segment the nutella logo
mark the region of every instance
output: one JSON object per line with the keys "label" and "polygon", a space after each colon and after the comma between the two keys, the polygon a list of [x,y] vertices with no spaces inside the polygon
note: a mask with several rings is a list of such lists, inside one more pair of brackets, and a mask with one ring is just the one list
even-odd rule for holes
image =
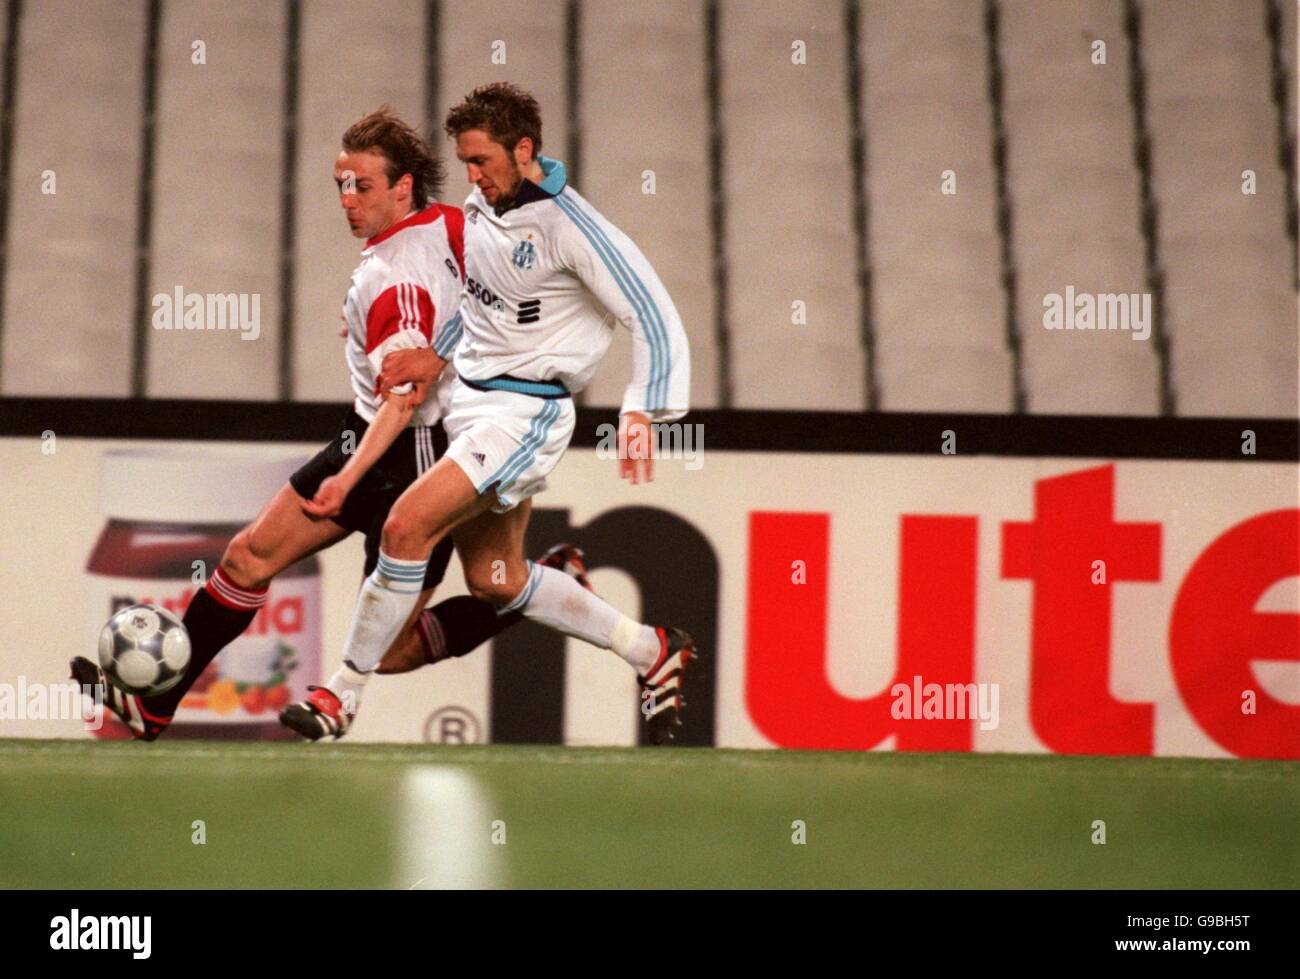
{"label": "nutella logo", "polygon": [[[291,636],[303,633],[305,613],[302,595],[290,595],[270,599],[258,612],[247,630],[241,636],[264,636],[268,634]],[[169,596],[156,598],[131,595],[113,595],[110,600],[110,617],[122,608],[137,604],[156,604],[182,618],[196,590],[188,587],[183,591]]]}
{"label": "nutella logo", "polygon": [[[900,751],[972,751],[976,718],[943,715],[919,721],[891,709],[897,688],[919,677],[948,689],[967,689],[974,683],[978,516],[905,514],[900,517],[896,669],[878,696],[847,698],[833,688],[827,677],[827,613],[830,519],[826,513],[758,512],[750,514],[745,695],[749,715],[762,734],[783,747],[864,750],[892,736]],[[1001,524],[1000,579],[1030,584],[1028,715],[1036,736],[1048,750],[1060,753],[1150,755],[1154,751],[1155,705],[1119,701],[1111,694],[1113,590],[1131,583],[1162,581],[1162,528],[1159,522],[1114,520],[1115,466],[1109,465],[1037,481],[1033,519]],[[1260,513],[1225,529],[1204,547],[1178,585],[1163,632],[1171,675],[1190,718],[1217,744],[1239,757],[1300,757],[1300,705],[1275,697],[1255,678],[1254,662],[1300,663],[1300,614],[1255,610],[1260,597],[1276,583],[1300,575],[1300,510],[1286,509]]]}

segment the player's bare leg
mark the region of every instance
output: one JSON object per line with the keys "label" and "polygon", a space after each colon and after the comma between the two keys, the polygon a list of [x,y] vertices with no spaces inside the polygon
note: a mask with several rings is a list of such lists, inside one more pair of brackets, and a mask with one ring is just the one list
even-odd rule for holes
{"label": "player's bare leg", "polygon": [[376,568],[362,585],[343,652],[343,664],[328,681],[307,700],[285,708],[280,717],[283,724],[314,740],[326,736],[341,737],[349,728],[369,677],[377,671],[384,654],[398,643],[404,628],[409,628],[423,608],[422,596],[428,600],[421,587],[430,554],[443,536],[487,506],[458,465],[444,457],[407,489],[392,507],[385,522]]}
{"label": "player's bare leg", "polygon": [[643,709],[655,744],[671,740],[680,721],[682,677],[695,652],[693,639],[680,629],[657,628],[636,622],[562,572],[522,558],[522,545],[532,507],[528,499],[503,515],[488,511],[457,528],[455,540],[471,593],[498,606],[501,614],[519,613],[544,625],[616,653],[635,669],[642,689]]}
{"label": "player's bare leg", "polygon": [[531,500],[524,500],[520,505],[503,514],[487,511],[457,529],[456,543],[471,594],[497,605],[501,612],[520,611],[529,618],[600,647],[614,650],[642,675],[652,666],[661,649],[653,629],[635,622],[565,574],[524,559],[522,546],[531,512]]}
{"label": "player's bare leg", "polygon": [[218,652],[245,630],[264,603],[270,581],[293,564],[342,540],[350,532],[332,520],[313,520],[301,511],[301,497],[287,484],[281,488],[254,521],[234,536],[205,588],[195,595],[183,617],[193,645],[192,660],[181,683],[164,694],[145,701],[148,710],[170,716],[185,694]]}
{"label": "player's bare leg", "polygon": [[[531,499],[526,499],[517,506],[503,514],[486,510],[457,530],[456,544],[470,594],[502,608],[526,588],[531,571],[530,564],[523,556],[523,543],[531,513]],[[484,497],[495,495],[490,492]]]}
{"label": "player's bare leg", "polygon": [[[400,634],[384,655],[374,672],[381,674],[404,673],[451,658],[467,654],[523,618],[518,612],[499,615],[493,605],[467,594],[452,597],[431,608],[424,608],[434,591],[427,588],[420,596]],[[341,736],[351,724],[359,694],[369,677],[359,675],[345,664],[325,687],[312,687],[306,700],[287,706],[280,714],[281,722],[306,737],[315,740],[330,735]],[[590,591],[582,551],[570,544],[557,544],[537,560],[543,565],[562,571]]]}
{"label": "player's bare leg", "polygon": [[421,575],[429,556],[442,537],[486,508],[489,502],[480,496],[458,465],[444,458],[407,489],[393,506],[384,525],[378,565],[362,587],[353,624],[344,651],[344,663],[361,674],[368,674],[378,668],[379,654],[395,647],[404,629],[414,625],[425,603],[413,594],[413,582]]}
{"label": "player's bare leg", "polygon": [[[411,627],[406,628],[384,656],[375,672],[385,675],[405,673],[467,654],[524,618],[520,613],[496,614],[495,608],[469,595],[455,595],[419,612]],[[569,543],[561,543],[553,546],[536,559],[537,563],[560,570],[572,577],[587,591],[593,590],[586,571],[585,556],[581,549]]]}
{"label": "player's bare leg", "polygon": [[344,652],[344,665],[328,684],[342,710],[330,710],[319,725],[296,724],[282,714],[285,723],[309,737],[341,736],[351,724],[349,704],[355,709],[366,683],[416,608],[424,567],[434,546],[453,528],[471,595],[496,605],[500,614],[517,612],[551,627],[616,653],[635,668],[649,697],[652,732],[656,741],[670,739],[683,703],[680,696],[681,675],[695,652],[691,638],[679,630],[656,629],[633,621],[561,571],[523,559],[523,541],[531,508],[527,500],[503,515],[491,511],[496,492],[479,493],[456,461],[445,456],[398,499],[385,523],[378,565],[361,590]]}
{"label": "player's bare leg", "polygon": [[302,510],[302,499],[292,487],[287,484],[280,489],[255,520],[232,538],[220,562],[220,569],[239,587],[251,590],[265,588],[274,577],[294,563],[336,543],[348,535],[349,531],[331,520],[316,520],[308,517]]}

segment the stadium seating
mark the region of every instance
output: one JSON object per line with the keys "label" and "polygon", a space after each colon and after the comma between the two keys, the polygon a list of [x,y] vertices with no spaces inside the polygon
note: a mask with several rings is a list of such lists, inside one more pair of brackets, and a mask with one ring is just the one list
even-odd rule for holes
{"label": "stadium seating", "polygon": [[1007,166],[1015,251],[1017,321],[1022,342],[1021,372],[1029,411],[1043,413],[1156,414],[1160,407],[1158,362],[1151,339],[1136,342],[1128,331],[1078,332],[1045,329],[1045,297],[1064,296],[1068,288],[1092,294],[1150,294],[1141,226],[1139,177],[1134,149],[1134,114],[1129,95],[1129,44],[1123,29],[1121,4],[1108,0],[1046,5],[1016,0],[1001,5],[1000,48],[1006,87]]}
{"label": "stadium seating", "polygon": [[847,86],[826,81],[847,78],[846,47],[842,31],[843,5],[829,0],[793,5],[777,0],[728,0],[720,4],[719,55],[725,148],[722,173],[726,212],[725,251],[730,282],[727,314],[733,406],[745,408],[831,407],[858,411],[866,406],[865,355],[860,336],[860,293],[856,280],[856,238],[853,226],[852,173],[848,153],[851,125]]}
{"label": "stadium seating", "polygon": [[[704,13],[693,0],[674,0],[655,4],[583,4],[580,36],[598,42],[582,45],[580,124],[585,138],[575,187],[638,244],[662,279],[677,308],[690,339],[692,362],[692,403],[703,408],[718,405],[714,272],[710,233],[709,144]],[[630,340],[619,334],[609,355],[585,393],[585,404],[619,407],[630,372]],[[629,91],[639,95],[629,102]]]}
{"label": "stadium seating", "polygon": [[[300,400],[349,400],[352,392],[337,335],[341,307],[363,243],[351,237],[340,207],[331,171],[343,131],[355,120],[384,103],[423,130],[427,113],[423,90],[424,66],[419,44],[392,44],[392,38],[423,39],[425,3],[415,0],[386,3],[372,9],[372,32],[357,32],[351,13],[356,7],[346,0],[315,1],[302,7],[301,78],[299,89],[294,255],[295,265],[293,356],[293,396]],[[466,184],[457,162],[451,157],[442,200],[460,207]]]}
{"label": "stadium seating", "polygon": [[[999,37],[1000,53],[1004,71],[1004,100],[1009,104],[1044,104],[1045,97],[1077,107],[1091,106],[1104,111],[1129,100],[1128,45],[1125,35],[1122,0],[1055,0],[1049,6],[1035,0],[1000,0]],[[1105,65],[1094,65],[1094,46],[1096,41],[1104,41]],[[1076,118],[1084,114],[1076,110],[1068,118]]]}
{"label": "stadium seating", "polygon": [[[1291,0],[1137,0],[1135,23],[1120,0],[719,0],[713,36],[702,0],[635,3],[500,0],[488,18],[472,0],[394,0],[373,9],[360,30],[350,0],[317,0],[299,5],[294,117],[286,117],[287,7],[250,1],[167,0],[160,8],[152,185],[140,186],[149,4],[45,0],[20,5],[0,348],[0,395],[53,394],[52,377],[88,396],[131,393],[137,258],[147,258],[146,299],[175,292],[258,295],[259,341],[244,342],[231,332],[146,330],[145,393],[155,397],[340,400],[350,396],[337,338],[339,310],[360,243],[346,235],[329,170],[345,126],[383,102],[432,133],[449,166],[443,200],[460,206],[469,187],[440,126],[447,109],[479,84],[507,78],[534,92],[544,109],[544,154],[566,160],[574,186],[641,246],[673,297],[691,340],[694,406],[801,409],[880,410],[1012,411],[1021,392],[1028,412],[1158,415],[1167,383],[1178,415],[1296,415],[1297,278],[1283,140],[1295,141],[1296,3]],[[1096,295],[1151,295],[1167,345],[1126,332],[1045,330],[1044,300],[1070,289]],[[582,398],[590,406],[619,405],[628,374],[631,341],[618,329],[608,359]],[[281,363],[282,220],[287,177],[292,185],[289,363]],[[52,347],[44,340],[66,308],[82,310],[79,343]],[[148,192],[150,254],[136,256],[138,206]],[[711,131],[710,58],[716,58],[720,130]],[[287,123],[295,124],[295,159],[284,160]],[[723,239],[713,238],[714,201],[722,203]],[[43,171],[54,170],[58,193],[40,193]]]}
{"label": "stadium seating", "polygon": [[[543,107],[543,154],[562,159],[567,154],[569,131],[569,107],[566,92],[566,44],[565,21],[567,4],[562,0],[503,0],[493,5],[491,18],[483,16],[483,6],[474,0],[443,0],[441,8],[438,43],[439,89],[442,114],[480,84],[501,80],[512,81],[528,89]],[[469,192],[462,170],[453,174],[452,188]]]}
{"label": "stadium seating", "polygon": [[[875,356],[874,374],[884,410],[1007,411],[1012,406],[1010,354],[1005,341],[1005,296],[1002,290],[994,171],[992,116],[987,94],[987,57],[981,4],[931,2],[917,4],[865,3],[857,40],[864,68],[862,118],[866,147],[866,187]],[[953,171],[956,193],[944,193],[944,171]]]}
{"label": "stadium seating", "polygon": [[[23,4],[11,161],[1,381],[6,395],[43,395],[72,392],[76,396],[123,396],[130,393],[135,272],[135,228],[139,188],[141,108],[145,26],[144,2],[87,5],[74,0]],[[94,37],[96,44],[69,44],[69,36]],[[45,171],[52,171],[54,193],[44,193]],[[75,342],[67,341],[69,324],[75,324]]]}
{"label": "stadium seating", "polygon": [[[1289,264],[1292,254],[1284,222],[1284,174],[1278,162],[1279,115],[1272,94],[1271,52],[1263,6],[1255,17],[1243,16],[1242,5],[1218,2],[1198,3],[1196,18],[1189,24],[1185,6],[1163,0],[1151,0],[1143,5],[1144,62],[1148,79],[1154,189],[1157,200],[1172,374],[1180,415],[1296,415],[1296,309]],[[1255,194],[1242,193],[1244,170],[1255,172]]]}
{"label": "stadium seating", "polygon": [[[250,343],[231,331],[149,331],[146,386],[151,396],[266,400],[279,394],[280,236],[283,190],[284,8],[251,0],[232,0],[217,7],[199,0],[172,0],[163,7],[160,39],[150,294],[171,294],[178,285],[187,293],[245,294],[260,297],[260,337]],[[203,42],[205,63],[193,63],[196,42]]]}

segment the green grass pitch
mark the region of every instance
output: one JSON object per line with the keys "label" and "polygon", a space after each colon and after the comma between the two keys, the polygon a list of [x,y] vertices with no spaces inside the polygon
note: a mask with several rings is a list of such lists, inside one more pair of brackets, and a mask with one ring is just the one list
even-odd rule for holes
{"label": "green grass pitch", "polygon": [[[516,746],[329,745],[164,741],[156,744],[4,740],[0,742],[0,888],[160,887],[427,888],[440,886],[591,887],[1117,887],[1300,887],[1300,763],[1001,755],[601,749]],[[1093,843],[1095,820],[1105,821],[1105,845]]]}

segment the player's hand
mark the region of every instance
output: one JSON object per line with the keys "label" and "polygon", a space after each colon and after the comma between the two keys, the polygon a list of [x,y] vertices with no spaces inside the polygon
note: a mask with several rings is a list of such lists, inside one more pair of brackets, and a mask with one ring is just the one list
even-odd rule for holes
{"label": "player's hand", "polygon": [[392,351],[384,357],[377,383],[378,394],[385,400],[392,388],[411,382],[413,386],[410,396],[412,406],[417,407],[424,403],[429,389],[438,378],[447,362],[440,357],[430,348],[412,348]]}
{"label": "player's hand", "polygon": [[640,483],[642,473],[646,483],[653,480],[654,435],[650,420],[647,415],[637,412],[621,414],[618,439],[619,473],[621,478],[627,479],[634,484]]}
{"label": "player's hand", "polygon": [[340,514],[351,487],[337,475],[329,477],[322,481],[312,500],[302,500],[300,504],[303,511],[310,517],[317,520],[334,517]]}

